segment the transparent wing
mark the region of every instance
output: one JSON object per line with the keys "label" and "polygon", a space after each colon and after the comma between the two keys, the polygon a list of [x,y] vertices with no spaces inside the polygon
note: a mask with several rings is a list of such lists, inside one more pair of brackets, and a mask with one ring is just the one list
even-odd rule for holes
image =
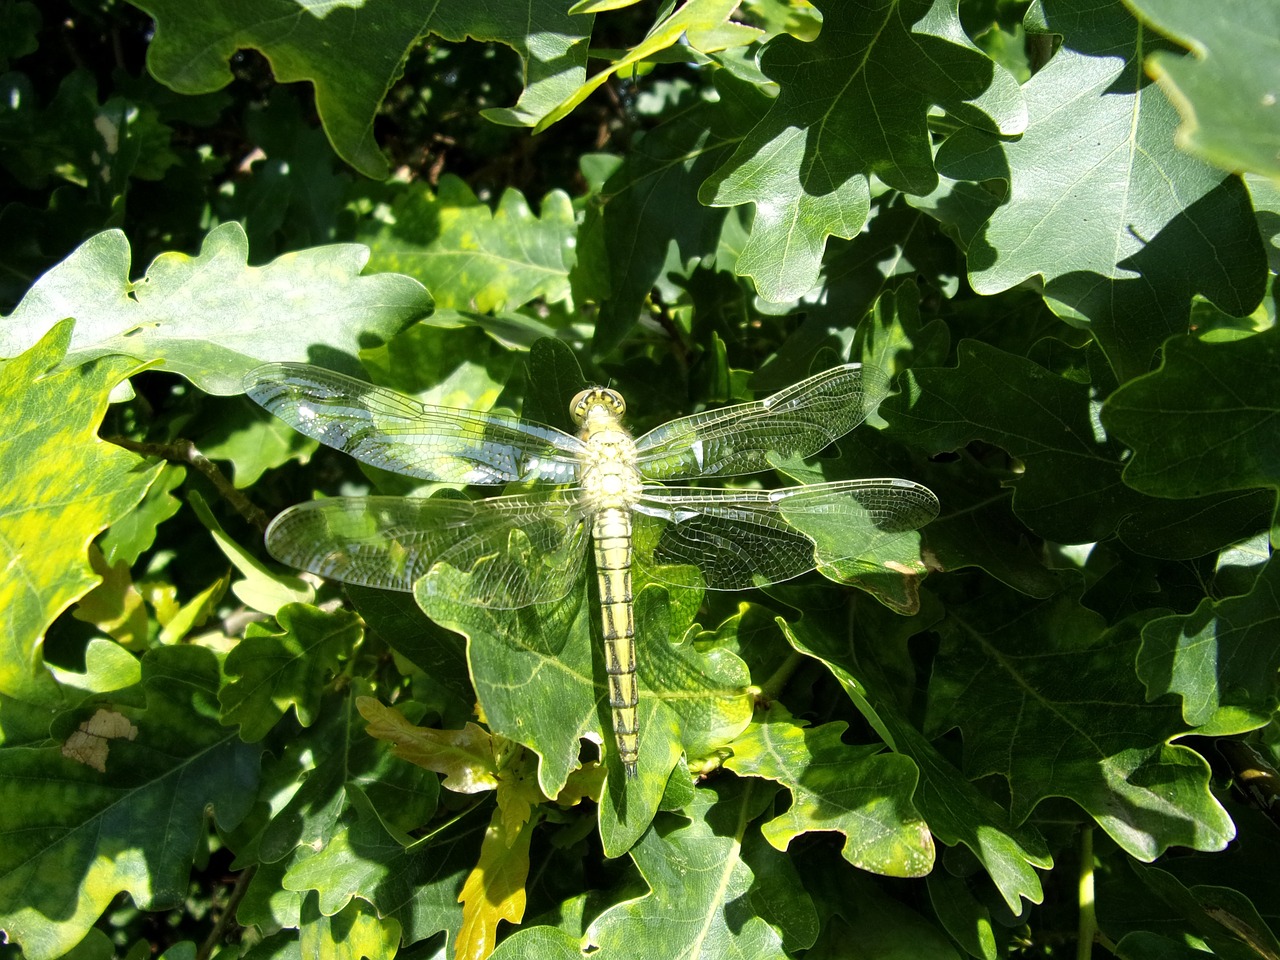
{"label": "transparent wing", "polygon": [[757,402],[736,405],[674,420],[645,433],[637,442],[639,469],[647,479],[664,480],[747,474],[772,469],[765,455],[771,451],[784,457],[813,455],[861,423],[888,391],[888,376],[877,368],[855,363],[829,369]]}
{"label": "transparent wing", "polygon": [[[903,538],[936,517],[940,505],[931,490],[900,478],[839,481],[763,491],[646,486],[639,502],[633,508],[634,563],[659,582],[682,582],[663,573],[662,565],[690,565],[699,568],[708,589],[737,590],[789,580],[817,567],[851,559],[891,563],[903,547]],[[916,545],[906,547],[919,560]]]}
{"label": "transparent wing", "polygon": [[245,391],[252,399],[302,433],[376,467],[411,476],[443,482],[490,484],[534,480],[568,483],[574,481],[582,442],[577,438],[548,426],[509,417],[425,405],[407,396],[307,364],[275,363],[258,367],[245,377]]}
{"label": "transparent wing", "polygon": [[589,532],[572,490],[474,500],[450,498],[342,497],[301,503],[281,512],[270,525],[265,538],[269,552],[280,561],[334,580],[408,592],[435,564],[447,564],[470,576],[461,579],[464,586],[450,598],[465,604],[505,609],[558,600],[570,591],[581,575]]}

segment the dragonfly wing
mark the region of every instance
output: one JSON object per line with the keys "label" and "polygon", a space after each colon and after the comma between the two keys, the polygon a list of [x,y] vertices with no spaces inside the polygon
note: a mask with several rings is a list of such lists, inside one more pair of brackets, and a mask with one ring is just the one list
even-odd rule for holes
{"label": "dragonfly wing", "polygon": [[[709,589],[736,590],[780,582],[845,560],[864,560],[874,565],[881,557],[887,567],[904,537],[936,517],[939,501],[926,487],[897,478],[841,481],[763,491],[647,486],[632,512],[636,563],[651,579],[682,584],[682,579],[663,573],[662,566],[695,565]],[[908,547],[919,559],[916,545]]]}
{"label": "dragonfly wing", "polygon": [[301,503],[285,510],[269,526],[266,537],[268,551],[280,561],[332,579],[386,589],[408,591],[437,564],[447,564],[470,576],[459,578],[463,586],[449,598],[467,604],[505,610],[558,600],[569,592],[581,576],[589,533],[573,492],[553,491],[475,501],[454,498],[342,497]]}
{"label": "dragonfly wing", "polygon": [[878,368],[860,364],[847,364],[822,372],[765,399],[677,419],[651,430],[637,441],[638,465],[646,479],[664,480],[741,475],[772,469],[766,455],[771,451],[783,457],[810,457],[861,423],[888,391],[889,377]]}
{"label": "dragonfly wing", "polygon": [[273,362],[249,372],[243,385],[248,396],[299,431],[371,465],[405,475],[443,482],[494,484],[532,480],[566,483],[575,480],[582,443],[579,439],[548,426],[499,415],[426,405],[402,394],[311,365]]}

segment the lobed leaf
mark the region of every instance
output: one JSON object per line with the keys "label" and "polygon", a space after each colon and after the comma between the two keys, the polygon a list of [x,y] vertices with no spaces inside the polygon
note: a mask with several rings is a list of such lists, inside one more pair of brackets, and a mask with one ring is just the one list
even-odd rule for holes
{"label": "lobed leaf", "polygon": [[31,960],[53,960],[81,940],[118,893],[127,892],[142,910],[173,909],[183,904],[193,859],[205,838],[205,809],[211,806],[222,827],[233,828],[252,806],[258,781],[259,748],[244,743],[217,723],[214,705],[220,680],[215,655],[196,646],[153,649],[142,659],[143,708],[119,704],[112,713],[136,729],[136,735],[114,738],[93,764],[59,746],[8,748],[0,752],[0,801],[7,812],[0,863],[0,926]]}
{"label": "lobed leaf", "polygon": [[754,203],[756,216],[735,270],[752,278],[764,299],[784,302],[804,294],[815,283],[826,237],[852,238],[861,230],[870,208],[869,175],[907,193],[928,194],[936,184],[926,119],[933,104],[1002,135],[1018,134],[1026,124],[1025,112],[1016,82],[967,39],[950,0],[859,0],[837,15],[834,9],[825,17],[819,38],[807,44],[785,34],[772,40],[761,55],[761,69],[780,86],[775,104],[699,191],[703,202],[717,207]]}
{"label": "lobed leaf", "polygon": [[1223,0],[1209,8],[1192,0],[1125,0],[1126,5],[1141,19],[1191,51],[1193,58],[1159,50],[1149,56],[1145,65],[1183,117],[1177,133],[1177,145],[1229,172],[1253,171],[1280,183],[1280,107],[1275,94],[1280,78],[1280,13],[1274,5],[1254,5],[1245,0]]}
{"label": "lobed leaf", "polygon": [[1008,183],[1006,196],[986,199],[986,221],[968,243],[969,280],[978,293],[995,295],[1034,277],[1042,277],[1049,304],[1065,319],[1088,326],[1102,345],[1119,380],[1146,372],[1159,343],[1187,327],[1192,294],[1199,293],[1235,317],[1250,313],[1263,293],[1265,262],[1246,193],[1238,181],[1176,149],[1172,140],[1178,114],[1159,89],[1143,81],[1140,58],[1158,42],[1118,4],[1097,5],[1085,0],[1037,5],[1028,16],[1029,28],[1063,35],[1062,48],[1023,88],[1030,117],[1023,136],[1004,142],[973,128],[956,133],[938,150],[938,170],[950,178]]}
{"label": "lobed leaf", "polygon": [[1224,343],[1210,343],[1185,336],[1167,341],[1160,369],[1128,383],[1107,399],[1102,412],[1103,424],[1134,449],[1134,457],[1124,468],[1124,482],[1140,491],[1159,497],[1202,497],[1209,494],[1267,486],[1280,488],[1280,399],[1273,379],[1280,366],[1280,329],[1272,328],[1255,336]]}
{"label": "lobed leaf", "polygon": [[247,625],[244,639],[228,654],[223,668],[232,681],[219,693],[223,723],[239,725],[241,738],[252,743],[263,738],[292,705],[302,727],[311,726],[318,714],[321,691],[362,637],[362,628],[356,615],[347,611],[325,612],[302,603],[289,603],[275,613],[279,631],[258,622]]}
{"label": "lobed leaf", "polygon": [[1273,557],[1264,564],[1248,594],[1219,600],[1203,599],[1192,614],[1158,618],[1144,625],[1137,667],[1151,701],[1168,692],[1181,697],[1184,722],[1203,729],[1205,735],[1239,733],[1268,724],[1280,704],[1276,673],[1280,668],[1280,646],[1273,642],[1275,627],[1280,621],[1280,562]]}
{"label": "lobed leaf", "polygon": [[478,199],[466,183],[454,175],[443,176],[434,194],[423,184],[399,191],[388,223],[361,237],[371,246],[371,269],[408,275],[434,292],[438,306],[447,310],[470,310],[482,313],[512,311],[534,300],[572,305],[569,275],[575,259],[576,233],[575,214],[568,195],[556,190],[543,197],[540,217],[534,214],[525,198],[512,188],[503,193],[495,210]]}
{"label": "lobed leaf", "polygon": [[[318,348],[352,358],[368,336],[384,340],[432,308],[429,294],[413,279],[395,276],[359,276],[368,258],[368,250],[356,244],[336,244],[288,254],[263,267],[247,266],[248,244],[241,225],[227,222],[208,233],[197,257],[171,252],[155,258],[142,281],[129,281],[130,245],[120,230],[96,234],[39,279],[0,327],[0,356],[12,356],[31,347],[59,321],[68,316],[77,318],[64,363],[75,364],[112,354],[123,354],[182,374],[207,393],[226,395],[241,393],[244,374],[266,360],[309,360]],[[352,314],[363,317],[359,329],[348,322]]]}
{"label": "lobed leaf", "polygon": [[774,704],[732,743],[733,755],[724,766],[742,775],[760,776],[784,784],[794,795],[787,811],[762,826],[762,833],[777,849],[785,851],[794,838],[809,831],[834,830],[846,836],[841,855],[856,867],[891,876],[912,877],[925,876],[934,866],[934,845],[927,826],[910,802],[916,785],[916,768],[907,757],[879,753],[879,746],[849,747],[840,741],[847,724],[833,723],[814,728],[794,720],[781,704]]}
{"label": "lobed leaf", "polygon": [[943,645],[930,689],[926,732],[935,735],[959,726],[965,738],[965,770],[971,779],[996,774],[1008,780],[1014,820],[1021,821],[1047,796],[1065,796],[1077,801],[1130,856],[1150,861],[1172,845],[1220,851],[1235,833],[1230,819],[1209,790],[1209,767],[1201,755],[1171,741],[1189,732],[1176,707],[1163,702],[1145,703],[1134,665],[1139,646],[1137,625],[1128,621],[1106,631],[1097,616],[1065,594],[1025,608],[998,588],[952,609],[943,630]]}
{"label": "lobed leaf", "polygon": [[41,647],[46,629],[63,610],[90,591],[101,578],[91,569],[86,552],[90,541],[105,528],[129,515],[161,472],[159,465],[149,466],[137,456],[100,440],[95,433],[104,415],[110,390],[140,367],[136,361],[114,357],[89,366],[60,368],[73,337],[72,322],[63,322],[23,355],[0,366],[5,376],[0,383],[0,546],[6,558],[0,580],[0,608],[6,612],[0,635],[0,694],[33,703],[58,705],[59,693],[42,665]]}
{"label": "lobed leaf", "polygon": [[457,0],[375,0],[369,3],[313,4],[274,0],[242,7],[226,5],[215,0],[137,0],[136,4],[157,20],[156,36],[148,52],[148,68],[164,82],[182,93],[195,94],[221,89],[233,80],[229,62],[238,49],[255,48],[270,60],[277,82],[311,81],[315,88],[316,106],[334,149],[365,176],[385,178],[388,167],[373,138],[374,117],[414,45],[429,33],[456,41],[471,38],[501,42],[515,49],[526,63],[526,89],[514,108],[488,111],[491,120],[512,125],[532,125],[583,81],[592,17],[570,17],[564,5],[550,0],[533,0],[487,8]]}

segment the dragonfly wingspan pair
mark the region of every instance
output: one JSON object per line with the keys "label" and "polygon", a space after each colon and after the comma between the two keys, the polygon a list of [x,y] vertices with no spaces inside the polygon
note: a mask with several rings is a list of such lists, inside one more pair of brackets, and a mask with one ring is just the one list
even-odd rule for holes
{"label": "dragonfly wingspan pair", "polygon": [[[789,580],[822,565],[871,555],[937,516],[938,500],[926,487],[901,479],[846,480],[769,490],[710,489],[650,483],[744,475],[772,469],[770,457],[812,456],[862,422],[889,387],[883,372],[858,363],[831,368],[772,396],[671,421],[634,440],[620,422],[626,406],[618,392],[600,386],[581,392],[570,405],[579,435],[513,417],[425,405],[406,396],[309,365],[281,363],[259,367],[246,378],[247,395],[301,432],[381,469],[434,481],[473,484],[549,482],[554,488],[472,501],[448,498],[340,497],[294,505],[280,514],[267,530],[267,548],[278,560],[336,580],[402,591],[438,590],[428,572],[443,563],[469,576],[449,579],[452,600],[497,610],[562,600],[581,580],[589,539],[594,545],[616,741],[626,773],[634,777],[639,753],[631,572],[638,568],[646,579],[687,584],[672,571],[694,565],[709,589],[738,590]],[[801,530],[807,520],[846,522],[853,534],[832,553]]]}

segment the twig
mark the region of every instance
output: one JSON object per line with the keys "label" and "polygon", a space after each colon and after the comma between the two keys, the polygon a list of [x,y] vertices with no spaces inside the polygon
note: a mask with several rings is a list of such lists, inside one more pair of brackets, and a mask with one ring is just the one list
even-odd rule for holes
{"label": "twig", "polygon": [[242,871],[237,878],[225,907],[215,922],[214,926],[197,951],[196,960],[208,960],[214,950],[223,940],[229,927],[235,923],[235,914],[241,901],[256,870],[256,865],[251,865]]}
{"label": "twig", "polygon": [[206,477],[226,501],[231,504],[242,517],[261,532],[265,531],[270,518],[229,482],[218,467],[202,454],[191,440],[180,438],[168,443],[140,442],[116,435],[104,439],[123,448],[145,455],[158,457],[167,461],[188,464]]}

